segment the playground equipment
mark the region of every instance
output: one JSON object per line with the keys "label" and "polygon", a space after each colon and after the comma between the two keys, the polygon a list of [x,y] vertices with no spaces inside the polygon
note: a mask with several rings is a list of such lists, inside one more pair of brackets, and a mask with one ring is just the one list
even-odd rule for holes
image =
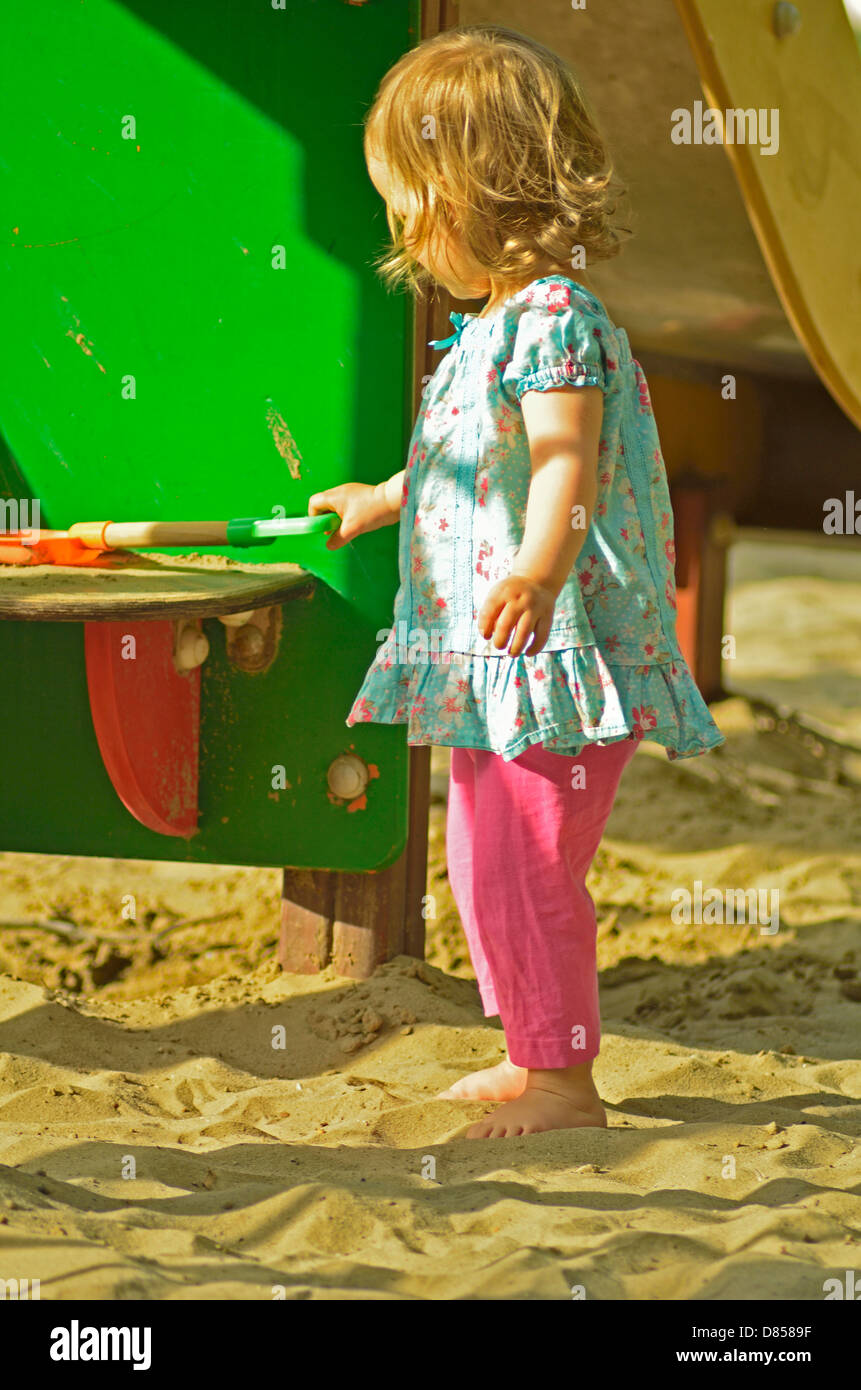
{"label": "playground equipment", "polygon": [[[0,489],[7,531],[26,529],[38,500],[41,527],[63,533],[85,518],[112,518],[119,531],[91,531],[95,544],[134,544],[123,524],[150,517],[149,545],[135,554],[82,547],[80,538],[44,535],[41,563],[0,567],[0,711],[20,775],[7,779],[0,817],[0,846],[40,852],[284,867],[281,961],[288,968],[362,976],[397,951],[423,955],[429,750],[407,748],[403,728],[343,723],[391,611],[397,580],[395,527],[328,552],[325,517],[307,531],[244,548],[208,531],[180,544],[162,527],[196,517],[299,519],[312,493],[352,478],[374,482],[399,470],[432,355],[427,342],[447,336],[448,297],[415,307],[383,290],[370,263],[387,236],[383,209],[363,166],[360,119],[384,71],[419,37],[484,18],[535,35],[569,58],[592,95],[638,210],[638,235],[621,260],[595,269],[594,284],[646,367],[671,478],[677,518],[680,640],[706,695],[718,694],[725,521],[820,530],[822,498],[854,484],[861,381],[857,274],[851,270],[861,179],[851,112],[861,110],[861,68],[840,0],[807,0],[781,31],[765,0],[625,0],[579,10],[535,0],[441,2],[286,0],[282,9],[138,1],[70,6],[52,0],[35,10],[9,9],[0,24],[11,73],[2,93],[6,200],[14,211],[3,267],[6,309],[0,400]],[[671,113],[704,99],[720,107],[780,107],[779,151],[763,158],[744,148],[672,145]],[[728,373],[736,385],[731,408],[719,389]]]}
{"label": "playground equipment", "polygon": [[[375,482],[400,468],[412,419],[409,301],[384,292],[370,264],[386,235],[384,211],[363,167],[360,119],[383,73],[417,37],[417,10],[393,0],[364,7],[294,0],[279,9],[95,1],[79,7],[54,2],[28,16],[13,7],[2,18],[2,44],[10,63],[4,90],[4,190],[11,217],[3,270],[6,328],[0,396],[2,530],[27,529],[37,500],[40,527],[60,531],[83,519],[299,518],[313,492],[353,478]],[[0,566],[0,695],[8,765],[15,747],[19,775],[8,778],[0,816],[0,843],[6,849],[147,859],[285,866],[285,965],[314,970],[331,960],[343,974],[364,974],[397,949],[421,955],[428,750],[410,754],[401,729],[345,727],[345,717],[391,611],[397,580],[395,527],[334,552],[326,549],[330,518],[314,518],[309,533],[250,548],[193,543],[191,555],[157,537],[141,554],[104,554],[98,564]]]}

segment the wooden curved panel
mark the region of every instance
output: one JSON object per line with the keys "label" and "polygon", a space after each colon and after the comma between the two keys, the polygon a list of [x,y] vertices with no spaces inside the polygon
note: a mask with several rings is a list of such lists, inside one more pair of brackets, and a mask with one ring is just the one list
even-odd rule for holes
{"label": "wooden curved panel", "polygon": [[779,112],[779,143],[776,154],[762,155],[755,144],[725,144],[765,261],[786,313],[818,374],[843,411],[861,427],[861,280],[857,256],[861,223],[861,60],[842,0],[796,0],[802,23],[796,33],[780,39],[773,28],[774,4],[744,0],[676,0],[709,105],[721,111],[739,108]]}

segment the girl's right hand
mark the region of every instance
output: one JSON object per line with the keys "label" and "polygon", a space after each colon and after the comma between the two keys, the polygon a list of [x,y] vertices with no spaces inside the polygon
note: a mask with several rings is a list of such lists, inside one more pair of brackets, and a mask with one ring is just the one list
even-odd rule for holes
{"label": "girl's right hand", "polygon": [[392,511],[386,500],[384,483],[376,487],[367,484],[350,482],[312,495],[308,503],[308,514],[312,516],[334,511],[340,518],[340,526],[327,538],[326,547],[333,550],[341,547],[363,533],[374,530],[398,520],[398,514]]}

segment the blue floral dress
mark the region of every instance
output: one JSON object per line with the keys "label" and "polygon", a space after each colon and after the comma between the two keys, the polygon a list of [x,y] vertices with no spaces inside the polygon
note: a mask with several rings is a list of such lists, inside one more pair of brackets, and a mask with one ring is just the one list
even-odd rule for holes
{"label": "blue floral dress", "polygon": [[[399,542],[399,576],[393,627],[384,638],[345,722],[406,723],[408,743],[483,748],[511,760],[533,743],[569,756],[589,745],[644,738],[663,745],[671,759],[698,755],[724,742],[680,653],[675,631],[673,522],[666,475],[646,380],[622,329],[613,326],[599,300],[575,281],[559,276],[538,279],[506,301],[493,317],[451,315],[457,332],[438,347],[451,346],[427,385],[409,448],[403,489]],[[476,621],[490,588],[513,572],[523,533],[532,469],[520,401],[525,392],[566,386],[597,386],[604,392],[598,499],[582,548],[557,600],[547,644],[538,655],[512,657],[481,637]]]}

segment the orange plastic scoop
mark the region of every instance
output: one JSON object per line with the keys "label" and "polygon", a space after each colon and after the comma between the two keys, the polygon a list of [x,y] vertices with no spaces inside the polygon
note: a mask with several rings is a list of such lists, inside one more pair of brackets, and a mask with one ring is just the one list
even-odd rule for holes
{"label": "orange plastic scoop", "polygon": [[0,564],[21,565],[51,564],[65,566],[90,566],[113,567],[116,562],[107,551],[86,546],[81,540],[62,531],[34,530],[33,532],[0,534]]}

